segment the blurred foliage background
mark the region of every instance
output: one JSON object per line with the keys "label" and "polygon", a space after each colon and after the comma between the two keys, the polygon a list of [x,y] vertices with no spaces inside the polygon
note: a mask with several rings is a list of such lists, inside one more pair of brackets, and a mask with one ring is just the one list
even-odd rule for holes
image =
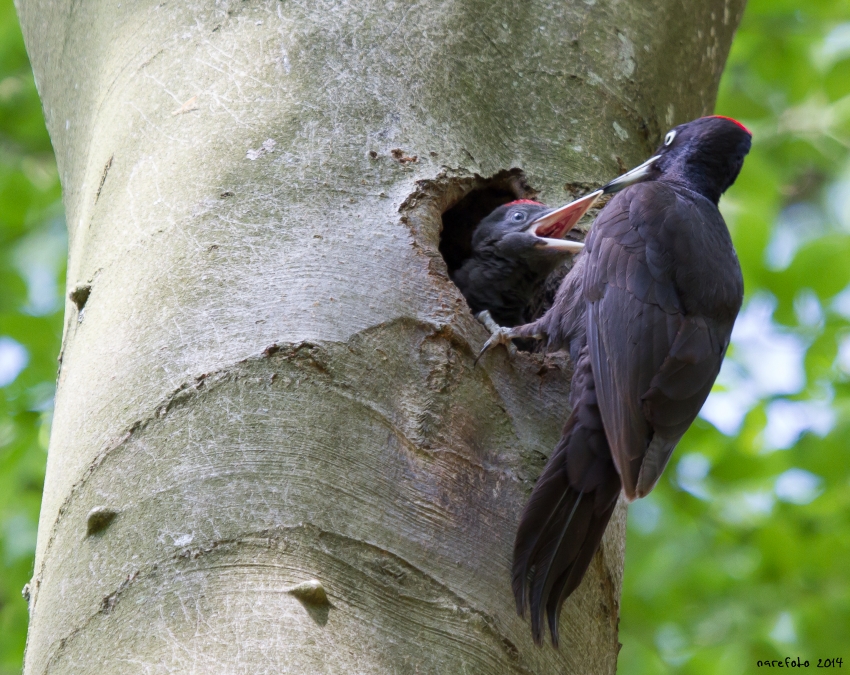
{"label": "blurred foliage background", "polygon": [[[850,359],[850,4],[845,0],[750,0],[722,81],[716,112],[742,120],[754,133],[754,146],[739,180],[722,202],[744,270],[747,296],[719,382],[699,420],[683,440],[657,490],[630,508],[619,669],[621,675],[660,673],[750,673],[760,660],[799,656],[815,667],[818,658],[842,657],[850,669]],[[0,675],[20,673],[28,614],[20,591],[31,575],[62,322],[66,239],[57,174],[39,102],[11,0],[0,0],[0,301]]]}
{"label": "blurred foliage background", "polygon": [[850,4],[845,0],[750,0],[723,76],[716,112],[741,120],[754,134],[754,145],[738,181],[721,202],[744,270],[746,299],[720,379],[697,422],[684,438],[656,491],[630,508],[621,632],[620,675],[674,673],[731,675],[757,672],[756,661],[798,656],[815,668],[818,658],[844,657],[843,668],[850,668],[850,349]]}
{"label": "blurred foliage background", "polygon": [[0,289],[0,490],[0,675],[20,673],[28,616],[21,590],[32,574],[37,526],[63,317],[66,238],[59,183],[52,150],[12,1],[0,0]]}

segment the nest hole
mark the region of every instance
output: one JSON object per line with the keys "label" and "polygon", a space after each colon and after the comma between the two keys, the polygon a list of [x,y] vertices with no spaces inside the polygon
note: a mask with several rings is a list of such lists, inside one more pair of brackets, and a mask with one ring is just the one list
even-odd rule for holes
{"label": "nest hole", "polygon": [[489,178],[475,176],[469,190],[458,200],[447,207],[442,214],[442,225],[439,242],[439,251],[446,263],[450,277],[472,253],[472,237],[475,229],[480,221],[501,205],[520,199],[535,199],[538,193],[527,184],[524,173],[519,169],[503,170]]}

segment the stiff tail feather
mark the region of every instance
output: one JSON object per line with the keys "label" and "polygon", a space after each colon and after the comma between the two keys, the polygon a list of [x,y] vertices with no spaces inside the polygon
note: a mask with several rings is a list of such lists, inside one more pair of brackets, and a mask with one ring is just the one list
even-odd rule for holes
{"label": "stiff tail feather", "polygon": [[526,607],[530,606],[533,639],[538,645],[543,643],[544,617],[546,613],[554,646],[558,644],[558,619],[563,602],[578,586],[593,558],[614,508],[621,485],[619,476],[613,463],[597,405],[587,351],[583,350],[578,362],[574,379],[573,410],[560,440],[542,473],[522,514],[515,541],[512,581],[518,611],[522,616]]}

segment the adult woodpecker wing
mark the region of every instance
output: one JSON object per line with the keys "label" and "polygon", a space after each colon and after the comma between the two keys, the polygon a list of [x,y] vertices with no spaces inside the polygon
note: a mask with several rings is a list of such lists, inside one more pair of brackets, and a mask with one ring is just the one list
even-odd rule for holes
{"label": "adult woodpecker wing", "polygon": [[713,203],[691,192],[657,181],[635,185],[618,194],[599,217],[587,241],[587,261],[583,287],[587,308],[587,337],[599,406],[614,461],[629,501],[646,495],[653,489],[673,450],[701,408],[718,374],[742,295],[740,271],[725,224]]}

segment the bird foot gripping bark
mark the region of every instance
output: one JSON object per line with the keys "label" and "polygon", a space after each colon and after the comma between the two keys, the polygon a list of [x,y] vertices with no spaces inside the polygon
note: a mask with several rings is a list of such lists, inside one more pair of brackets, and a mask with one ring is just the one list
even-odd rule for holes
{"label": "bird foot gripping bark", "polygon": [[475,360],[476,365],[484,353],[493,347],[500,344],[504,345],[507,349],[510,356],[516,355],[517,349],[511,340],[515,337],[513,329],[500,326],[496,323],[488,311],[484,310],[476,315],[476,319],[480,322],[491,332],[491,336],[483,346]]}

